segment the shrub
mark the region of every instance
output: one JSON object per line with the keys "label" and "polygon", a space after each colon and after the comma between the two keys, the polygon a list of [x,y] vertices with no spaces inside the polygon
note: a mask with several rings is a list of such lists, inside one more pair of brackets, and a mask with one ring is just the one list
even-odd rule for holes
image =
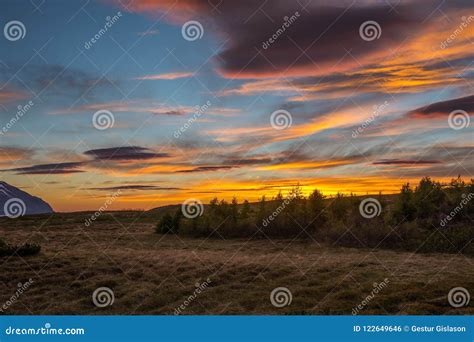
{"label": "shrub", "polygon": [[41,246],[37,244],[31,244],[27,243],[19,247],[16,247],[16,254],[18,254],[20,256],[26,256],[35,255],[39,253],[41,249]]}
{"label": "shrub", "polygon": [[182,213],[180,209],[178,209],[173,216],[169,213],[165,213],[161,219],[159,221],[156,227],[156,231],[157,233],[166,234],[175,234],[179,232],[180,226],[181,221]]}
{"label": "shrub", "polygon": [[41,246],[37,244],[32,244],[26,243],[22,245],[11,245],[6,243],[2,240],[0,238],[0,257],[11,256],[28,256],[35,255],[39,253],[41,249]]}

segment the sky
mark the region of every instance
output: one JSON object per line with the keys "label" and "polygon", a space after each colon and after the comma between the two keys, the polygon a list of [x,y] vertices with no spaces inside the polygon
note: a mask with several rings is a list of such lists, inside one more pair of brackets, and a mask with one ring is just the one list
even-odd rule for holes
{"label": "sky", "polygon": [[3,34],[0,38],[0,179],[46,200],[57,211],[95,210],[107,203],[107,209],[147,209],[195,198],[205,203],[214,197],[255,201],[264,194],[268,198],[299,184],[306,194],[316,188],[328,196],[338,193],[396,193],[404,182],[414,184],[424,175],[445,182],[460,175],[467,180],[474,178],[473,146],[474,76],[474,3],[470,0],[325,1],[245,0],[84,0],[2,0],[0,17]]}

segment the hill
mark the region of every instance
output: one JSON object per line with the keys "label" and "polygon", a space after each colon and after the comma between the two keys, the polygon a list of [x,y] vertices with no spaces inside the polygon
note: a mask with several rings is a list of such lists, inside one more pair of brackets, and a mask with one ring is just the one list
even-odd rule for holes
{"label": "hill", "polygon": [[0,216],[5,216],[13,218],[26,215],[49,214],[54,212],[50,205],[39,197],[33,196],[3,181],[0,181]]}

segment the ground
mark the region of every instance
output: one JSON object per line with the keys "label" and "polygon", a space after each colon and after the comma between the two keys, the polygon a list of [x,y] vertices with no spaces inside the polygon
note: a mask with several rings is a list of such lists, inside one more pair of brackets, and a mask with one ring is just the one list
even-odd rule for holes
{"label": "ground", "polygon": [[[141,213],[105,215],[88,227],[84,226],[85,214],[72,214],[14,220],[0,219],[0,237],[10,243],[36,242],[42,245],[40,255],[25,257],[14,256],[0,258],[0,305],[12,300],[2,314],[151,314],[174,315],[175,309],[181,306],[180,314],[351,314],[353,309],[361,304],[358,314],[474,314],[474,304],[461,308],[453,308],[447,301],[448,292],[455,287],[474,288],[474,259],[463,255],[443,254],[419,254],[397,251],[343,248],[302,241],[280,240],[231,240],[201,239],[155,234],[153,217],[144,218]],[[102,308],[93,305],[92,294],[98,287],[109,287],[115,295],[113,304]],[[292,300],[290,304],[281,308],[271,305],[270,294],[276,287],[285,287],[291,292]],[[18,288],[18,282],[23,284],[31,278],[34,283],[15,299],[11,300]],[[203,284],[209,277],[208,286],[203,287],[201,293],[196,293],[196,285]],[[373,292],[379,286],[378,294]]]}

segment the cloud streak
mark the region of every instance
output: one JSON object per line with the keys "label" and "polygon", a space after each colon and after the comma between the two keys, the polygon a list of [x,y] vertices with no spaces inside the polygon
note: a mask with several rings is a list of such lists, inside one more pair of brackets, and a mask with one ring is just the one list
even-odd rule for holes
{"label": "cloud streak", "polygon": [[86,190],[105,191],[116,191],[121,190],[142,191],[160,191],[177,190],[181,190],[180,188],[172,187],[163,187],[152,185],[124,185],[120,186],[106,187],[101,187],[89,188]]}
{"label": "cloud streak", "polygon": [[174,73],[154,74],[147,75],[135,78],[137,80],[173,80],[183,78],[188,78],[193,76],[195,74],[188,72],[174,72]]}
{"label": "cloud streak", "polygon": [[408,115],[408,117],[421,119],[426,118],[431,118],[446,117],[452,112],[456,110],[463,110],[469,113],[474,113],[474,95],[443,101],[432,103],[423,107],[418,108],[412,111]]}
{"label": "cloud streak", "polygon": [[84,165],[82,162],[67,162],[65,163],[43,164],[26,167],[7,169],[2,170],[2,172],[12,172],[18,175],[37,175],[70,174],[86,172],[78,168]]}
{"label": "cloud streak", "polygon": [[84,155],[91,157],[95,160],[102,161],[122,161],[145,160],[170,157],[168,153],[156,153],[151,151],[150,149],[138,146],[128,146],[126,147],[117,147],[97,149],[85,151]]}

